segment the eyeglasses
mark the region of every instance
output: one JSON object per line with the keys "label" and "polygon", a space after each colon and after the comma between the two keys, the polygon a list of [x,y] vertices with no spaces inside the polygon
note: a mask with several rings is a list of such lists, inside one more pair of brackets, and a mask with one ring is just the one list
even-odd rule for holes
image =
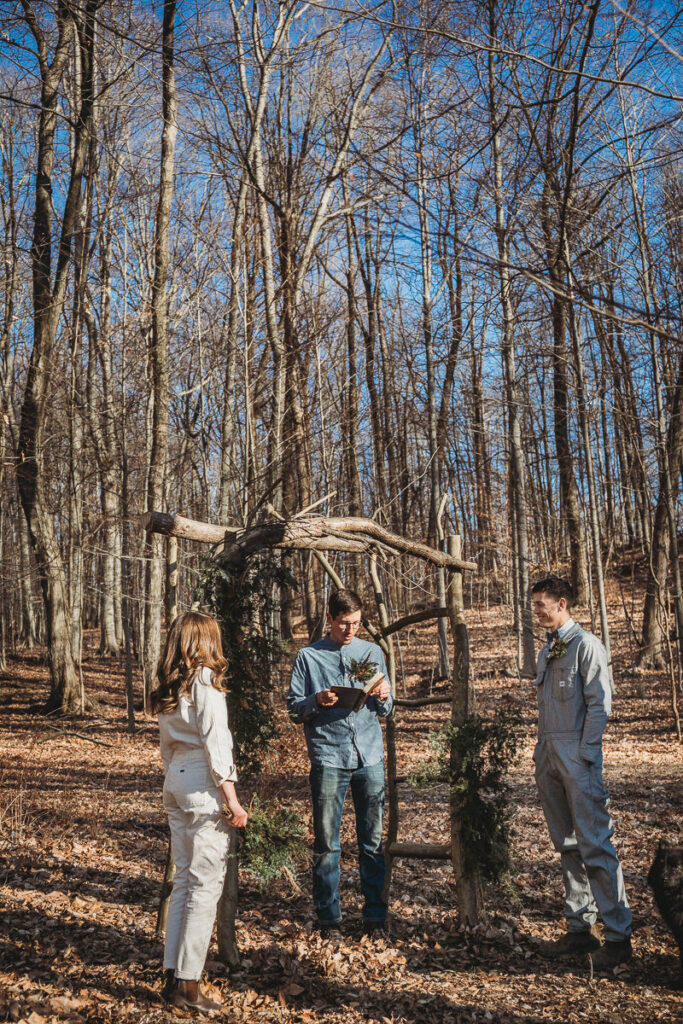
{"label": "eyeglasses", "polygon": [[361,624],[360,622],[336,622],[336,625],[341,629],[345,631],[356,631],[360,628]]}

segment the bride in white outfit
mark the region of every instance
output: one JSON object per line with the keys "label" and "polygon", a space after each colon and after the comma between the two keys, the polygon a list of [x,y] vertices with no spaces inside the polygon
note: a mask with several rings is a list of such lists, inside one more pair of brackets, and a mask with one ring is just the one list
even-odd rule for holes
{"label": "bride in white outfit", "polygon": [[176,868],[170,900],[164,952],[164,999],[178,1007],[207,1013],[221,1008],[202,993],[199,984],[210,941],[226,869],[230,828],[221,812],[223,803],[227,804],[231,827],[245,827],[248,814],[239,803],[235,790],[236,775],[223,681],[227,665],[223,655],[219,625],[213,617],[197,612],[186,612],[177,617],[170,629],[157,671],[157,687],[150,696],[151,709],[158,714],[161,752],[165,774],[163,799],[169,822],[172,853]]}

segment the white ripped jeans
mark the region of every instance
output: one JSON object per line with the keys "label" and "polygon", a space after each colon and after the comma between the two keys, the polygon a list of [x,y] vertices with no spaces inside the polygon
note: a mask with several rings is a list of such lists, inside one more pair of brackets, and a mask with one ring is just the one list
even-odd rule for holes
{"label": "white ripped jeans", "polygon": [[176,978],[184,980],[199,980],[203,971],[227,865],[229,827],[221,817],[221,795],[212,778],[206,757],[201,749],[175,756],[166,773],[163,792],[163,800],[170,826],[172,853],[176,868],[170,900],[164,952],[164,969],[174,969]]}

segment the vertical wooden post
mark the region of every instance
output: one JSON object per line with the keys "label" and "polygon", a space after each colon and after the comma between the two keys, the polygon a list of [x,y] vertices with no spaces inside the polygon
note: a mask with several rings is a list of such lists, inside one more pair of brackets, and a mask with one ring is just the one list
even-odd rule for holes
{"label": "vertical wooden post", "polygon": [[178,613],[177,604],[178,574],[178,538],[172,535],[168,537],[167,550],[166,604],[166,629],[170,628]]}
{"label": "vertical wooden post", "polygon": [[[127,452],[124,444],[122,456],[122,506],[124,517],[122,524],[121,567],[122,621],[124,635],[125,667],[125,684],[127,711],[128,730],[132,735],[136,730],[134,703],[134,691],[132,658],[130,578],[128,525],[125,518],[128,510],[128,471]],[[147,702],[147,693],[143,675],[143,684],[142,705],[143,715],[148,713]]]}
{"label": "vertical wooden post", "polygon": [[[448,633],[446,619],[441,616],[437,621],[439,656],[439,676],[443,679],[448,679],[450,675],[450,663],[448,649]],[[436,517],[436,525],[439,547],[443,548],[445,538],[443,526],[443,514],[449,498],[449,494],[445,494],[441,496]],[[446,571],[441,567],[436,567],[437,593],[437,602],[440,607],[446,606]]]}
{"label": "vertical wooden post", "polygon": [[217,944],[221,961],[231,967],[237,967],[240,962],[240,956],[236,938],[235,923],[238,900],[238,837],[235,829],[230,828],[227,868],[222,891],[217,910]]}
{"label": "vertical wooden post", "polygon": [[[386,779],[387,797],[387,827],[385,851],[386,872],[383,896],[387,902],[391,883],[393,860],[390,851],[397,838],[398,830],[398,793],[396,779],[396,733],[395,710],[392,710],[386,721],[386,743],[387,765]],[[382,629],[390,624],[377,567],[377,556],[374,550],[370,557],[370,570],[380,622]],[[395,698],[396,690],[395,681],[396,673],[394,644],[391,637],[386,637],[385,641],[387,646],[387,667],[392,695]]]}
{"label": "vertical wooden post", "polygon": [[[165,607],[166,611],[166,628],[168,629],[177,615],[178,550],[178,539],[174,536],[169,536],[167,542]],[[175,872],[175,866],[169,841],[167,857],[156,926],[156,937],[162,941],[165,937],[170,898]]]}
{"label": "vertical wooden post", "polygon": [[[450,569],[449,574],[447,605],[454,646],[451,720],[452,726],[461,726],[469,715],[469,641],[466,623],[464,617],[462,572]],[[466,871],[462,835],[462,824],[459,802],[455,789],[451,785],[450,802],[451,854],[457,892],[459,913],[462,921],[472,926],[478,923],[482,915],[482,897],[480,880],[476,871]],[[448,553],[457,559],[462,557],[460,536],[450,535],[447,539]],[[451,749],[451,772],[456,777],[460,769],[455,751]]]}
{"label": "vertical wooden post", "polygon": [[165,869],[157,917],[156,928],[156,938],[163,941],[165,936],[169,907],[170,897],[173,886],[173,881],[175,873],[175,865],[172,854],[170,840],[169,841]]}

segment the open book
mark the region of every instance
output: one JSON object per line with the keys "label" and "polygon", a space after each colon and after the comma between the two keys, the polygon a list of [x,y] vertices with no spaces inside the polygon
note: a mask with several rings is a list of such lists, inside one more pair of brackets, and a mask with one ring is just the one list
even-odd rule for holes
{"label": "open book", "polygon": [[331,689],[338,697],[337,707],[349,708],[357,713],[365,703],[368,697],[385,673],[378,671],[366,682],[362,688],[341,686],[332,686]]}

